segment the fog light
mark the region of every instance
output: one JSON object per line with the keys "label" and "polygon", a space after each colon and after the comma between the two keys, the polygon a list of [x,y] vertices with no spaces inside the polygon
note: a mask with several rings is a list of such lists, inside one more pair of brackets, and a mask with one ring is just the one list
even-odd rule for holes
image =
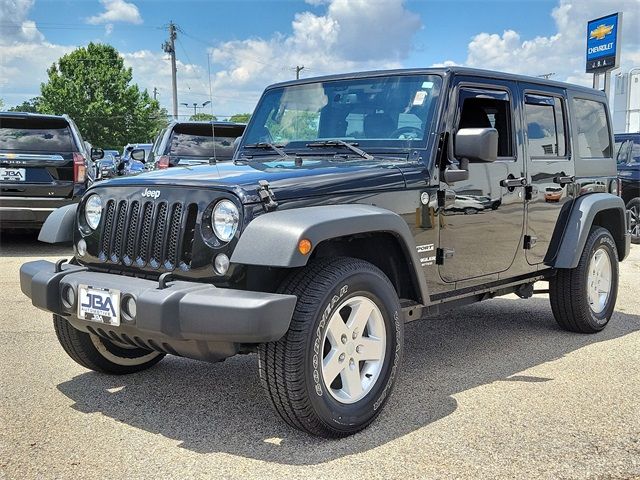
{"label": "fog light", "polygon": [[62,292],[62,299],[64,307],[68,309],[73,309],[76,299],[76,295],[74,289],[69,285],[64,285]]}
{"label": "fog light", "polygon": [[87,247],[86,242],[84,239],[82,239],[78,242],[77,247],[77,251],[80,256],[84,256],[85,255],[87,251]]}
{"label": "fog light", "polygon": [[122,310],[125,315],[131,319],[135,319],[137,312],[137,305],[134,296],[128,296],[124,298],[122,306]]}
{"label": "fog light", "polygon": [[214,269],[217,275],[222,276],[226,274],[229,268],[230,264],[229,257],[225,254],[220,254],[215,257],[214,263]]}

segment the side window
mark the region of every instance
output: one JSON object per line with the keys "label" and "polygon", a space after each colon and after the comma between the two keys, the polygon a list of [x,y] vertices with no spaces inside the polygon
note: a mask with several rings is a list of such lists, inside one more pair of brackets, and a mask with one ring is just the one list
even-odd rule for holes
{"label": "side window", "polygon": [[525,110],[529,155],[533,157],[565,157],[567,153],[565,134],[565,119],[562,99],[555,97],[533,94],[525,94]]}
{"label": "side window", "polygon": [[509,94],[505,91],[475,89],[477,88],[462,88],[459,93],[459,101],[460,115],[457,129],[468,128],[495,128],[498,132],[498,157],[514,157],[512,130],[512,118]]}
{"label": "side window", "polygon": [[577,141],[578,145],[579,154],[581,158],[608,158],[612,157],[612,148],[605,104],[596,101],[576,98],[573,101],[573,108],[577,126],[578,137]]}

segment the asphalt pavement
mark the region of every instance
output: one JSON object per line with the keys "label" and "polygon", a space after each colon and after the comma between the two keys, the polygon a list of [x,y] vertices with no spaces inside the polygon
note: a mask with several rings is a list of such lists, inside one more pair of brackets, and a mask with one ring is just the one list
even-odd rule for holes
{"label": "asphalt pavement", "polygon": [[38,243],[33,235],[1,235],[0,240],[0,478],[20,479],[41,478],[123,479],[152,478],[315,478],[319,479],[400,478],[480,478],[617,479],[640,478],[640,246],[633,246],[630,258],[621,264],[620,290],[615,314],[605,331],[595,335],[568,334],[556,326],[546,296],[537,295],[527,301],[510,296],[466,307],[431,320],[407,324],[405,362],[393,395],[378,420],[366,430],[349,438],[331,441],[317,439],[289,428],[273,413],[259,384],[256,355],[237,356],[215,365],[169,356],[151,370],[121,378],[89,372],[68,358],[56,340],[49,313],[35,309],[19,289],[18,268],[25,261],[41,258],[57,259],[70,255],[67,249]]}

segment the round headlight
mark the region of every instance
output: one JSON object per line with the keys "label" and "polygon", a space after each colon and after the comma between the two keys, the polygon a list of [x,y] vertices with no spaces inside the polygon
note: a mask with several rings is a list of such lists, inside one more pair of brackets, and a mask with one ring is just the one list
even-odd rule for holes
{"label": "round headlight", "polygon": [[102,212],[102,201],[99,195],[93,193],[88,199],[85,204],[85,218],[88,225],[91,229],[95,230],[98,226],[101,218]]}
{"label": "round headlight", "polygon": [[230,241],[235,234],[239,223],[239,212],[234,203],[229,200],[222,200],[215,205],[211,219],[211,225],[215,234],[221,241],[226,242]]}

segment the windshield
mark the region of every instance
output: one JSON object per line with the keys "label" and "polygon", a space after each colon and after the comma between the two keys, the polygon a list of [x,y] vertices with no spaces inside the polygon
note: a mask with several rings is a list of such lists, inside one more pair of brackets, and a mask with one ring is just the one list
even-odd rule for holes
{"label": "windshield", "polygon": [[640,135],[634,139],[632,138],[622,139],[615,142],[616,160],[618,164],[631,163],[640,163]]}
{"label": "windshield", "polygon": [[340,139],[360,146],[366,151],[380,147],[411,148],[422,144],[431,126],[441,86],[441,77],[434,75],[399,75],[373,78],[351,79],[296,85],[268,90],[264,95],[243,138],[243,146],[265,142],[292,148],[305,148],[309,142]]}

